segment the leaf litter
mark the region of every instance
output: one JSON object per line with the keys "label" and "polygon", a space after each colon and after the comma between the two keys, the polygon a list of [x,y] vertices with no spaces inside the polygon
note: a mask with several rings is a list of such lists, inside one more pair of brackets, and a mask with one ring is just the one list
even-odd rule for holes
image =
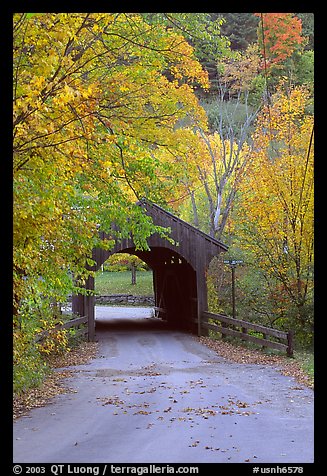
{"label": "leaf litter", "polygon": [[50,373],[39,387],[30,389],[18,396],[14,396],[13,403],[13,416],[14,420],[26,415],[31,409],[46,406],[56,395],[67,393],[76,393],[76,391],[68,387],[64,384],[64,380],[72,376],[75,370],[56,370],[62,368],[86,364],[89,360],[96,357],[99,345],[95,342],[83,342],[69,352],[53,356],[48,358],[48,364],[50,368]]}
{"label": "leaf litter", "polygon": [[312,388],[314,387],[313,379],[308,376],[303,370],[298,362],[290,357],[279,355],[267,355],[257,349],[249,349],[242,346],[207,337],[202,336],[198,338],[200,342],[215,351],[220,356],[234,362],[244,364],[254,364],[276,366],[283,375],[295,378],[298,383],[307,387]]}

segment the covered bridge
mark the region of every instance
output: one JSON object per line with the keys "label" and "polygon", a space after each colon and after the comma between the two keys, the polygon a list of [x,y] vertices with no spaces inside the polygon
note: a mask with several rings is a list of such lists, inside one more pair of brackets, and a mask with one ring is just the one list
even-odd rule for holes
{"label": "covered bridge", "polygon": [[[119,240],[110,251],[99,248],[93,249],[93,258],[96,264],[94,269],[98,270],[110,255],[121,252],[136,255],[146,263],[153,270],[153,278],[155,301],[155,305],[159,312],[159,316],[180,329],[190,330],[200,335],[201,313],[207,309],[207,296],[206,273],[211,260],[221,252],[227,250],[227,246],[165,210],[157,205],[146,200],[142,200],[140,204],[152,219],[155,225],[171,229],[170,235],[176,244],[172,244],[167,240],[161,237],[156,233],[147,239],[149,250],[145,251],[136,250],[132,238]],[[89,340],[93,340],[95,331],[94,307],[95,301],[94,296],[73,295],[73,312],[82,316],[88,316],[88,322]],[[94,290],[94,278],[90,276],[85,285],[87,289]],[[102,231],[102,238],[108,237]]]}

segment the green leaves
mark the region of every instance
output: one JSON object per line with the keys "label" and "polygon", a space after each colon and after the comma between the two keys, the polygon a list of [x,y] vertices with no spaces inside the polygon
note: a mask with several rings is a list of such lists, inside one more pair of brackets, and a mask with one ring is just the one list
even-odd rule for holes
{"label": "green leaves", "polygon": [[[147,237],[156,231],[164,237],[168,232],[155,226],[136,203],[143,195],[164,203],[180,170],[178,163],[172,160],[173,154],[178,154],[193,133],[182,130],[182,121],[186,121],[190,127],[198,123],[205,129],[206,117],[193,92],[195,86],[208,87],[208,77],[196,58],[192,47],[178,31],[168,30],[163,24],[154,27],[138,13],[29,13],[14,15],[13,83],[14,244],[14,321],[19,328],[29,319],[37,324],[25,330],[31,340],[42,316],[52,323],[51,301],[65,301],[67,294],[76,293],[93,268],[92,251],[97,245],[109,250],[115,239],[124,239],[132,234],[138,249],[147,249]],[[108,233],[112,238],[104,243],[99,238],[99,229]],[[79,284],[73,281],[73,276],[80,276]],[[16,342],[19,348],[20,333]],[[20,352],[17,358],[24,358]]]}

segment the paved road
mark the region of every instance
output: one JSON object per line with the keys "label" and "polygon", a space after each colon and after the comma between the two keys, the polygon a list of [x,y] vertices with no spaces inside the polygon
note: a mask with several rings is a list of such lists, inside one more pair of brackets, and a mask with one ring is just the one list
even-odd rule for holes
{"label": "paved road", "polygon": [[96,307],[98,349],[98,357],[87,364],[75,368],[76,372],[66,383],[77,392],[58,396],[46,407],[35,409],[14,423],[14,461],[37,463],[175,463],[230,462],[301,463],[313,461],[313,390],[302,387],[291,378],[283,376],[271,367],[256,365],[235,364],[219,357],[216,353],[200,344],[195,337],[167,328],[159,321],[152,318],[149,309],[136,308],[122,311],[117,308]]}

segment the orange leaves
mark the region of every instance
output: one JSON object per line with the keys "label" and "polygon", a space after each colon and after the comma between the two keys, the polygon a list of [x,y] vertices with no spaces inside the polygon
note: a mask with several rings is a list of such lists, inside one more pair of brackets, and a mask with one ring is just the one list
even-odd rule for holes
{"label": "orange leaves", "polygon": [[305,38],[302,35],[302,21],[291,13],[256,13],[255,15],[261,18],[261,21],[258,28],[258,35],[259,43],[261,43],[262,55],[266,57],[266,66],[277,65],[282,63],[293,54],[293,52],[305,42]]}
{"label": "orange leaves", "polygon": [[171,72],[177,80],[183,80],[183,78],[187,78],[187,81],[190,85],[196,81],[205,89],[209,89],[209,80],[207,72],[203,69],[201,65],[195,58],[193,49],[190,44],[187,43],[183,37],[175,34],[177,43],[177,46],[173,48],[174,53],[178,55],[176,59],[170,68]]}
{"label": "orange leaves", "polygon": [[230,92],[248,91],[250,88],[253,81],[257,76],[260,70],[260,57],[259,57],[257,45],[249,45],[246,51],[234,51],[232,57],[221,61],[218,66],[222,69],[220,77],[222,82],[225,83]]}

